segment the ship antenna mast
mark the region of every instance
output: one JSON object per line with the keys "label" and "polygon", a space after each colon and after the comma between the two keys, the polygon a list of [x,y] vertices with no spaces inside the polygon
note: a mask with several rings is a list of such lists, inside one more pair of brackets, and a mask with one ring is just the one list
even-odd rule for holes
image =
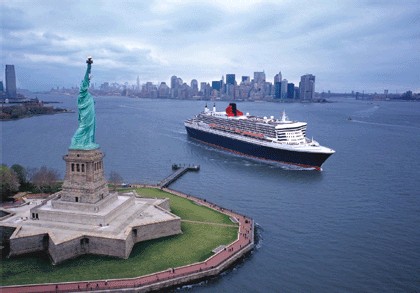
{"label": "ship antenna mast", "polygon": [[286,110],[283,110],[281,120],[282,122],[286,122],[287,121],[287,117],[285,111]]}

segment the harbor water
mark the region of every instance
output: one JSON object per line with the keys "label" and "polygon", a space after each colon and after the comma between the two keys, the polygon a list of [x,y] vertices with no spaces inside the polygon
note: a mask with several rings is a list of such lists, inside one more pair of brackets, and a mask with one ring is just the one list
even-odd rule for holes
{"label": "harbor water", "polygon": [[[337,151],[323,164],[323,171],[304,170],[252,160],[206,146],[188,138],[183,122],[203,110],[205,101],[156,100],[121,97],[95,97],[97,121],[96,140],[105,154],[104,165],[107,177],[112,170],[119,173],[126,183],[158,183],[172,172],[171,165],[184,163],[200,165],[200,172],[189,172],[173,184],[170,188],[200,197],[253,218],[257,224],[258,245],[251,255],[221,277],[193,286],[191,290],[199,292],[420,292],[420,194],[419,190],[420,166],[420,103],[361,101],[338,99],[332,103],[314,104],[294,104],[237,102],[239,110],[262,116],[279,116],[284,109],[290,119],[308,122],[307,136]],[[1,122],[1,161],[9,166],[16,163],[28,168],[46,166],[56,169],[64,176],[64,162],[61,157],[67,153],[71,138],[77,128],[77,97],[46,95],[38,98],[63,103],[54,105],[72,109],[76,112]],[[215,102],[219,111],[227,107],[228,102]]]}

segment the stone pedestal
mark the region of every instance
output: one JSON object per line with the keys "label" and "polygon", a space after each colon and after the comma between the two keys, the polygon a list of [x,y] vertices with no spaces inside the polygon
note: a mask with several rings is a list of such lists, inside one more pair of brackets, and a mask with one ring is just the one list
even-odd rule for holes
{"label": "stone pedestal", "polygon": [[62,189],[60,201],[65,202],[75,202],[95,204],[109,195],[109,191],[107,185],[104,175],[103,161],[104,155],[98,148],[94,150],[69,150],[69,153],[63,157],[66,163],[66,173]]}

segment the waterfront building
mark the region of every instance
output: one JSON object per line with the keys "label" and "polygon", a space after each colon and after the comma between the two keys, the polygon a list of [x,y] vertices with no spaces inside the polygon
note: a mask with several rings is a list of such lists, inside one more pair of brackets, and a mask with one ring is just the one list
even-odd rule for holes
{"label": "waterfront building", "polygon": [[287,86],[288,82],[287,79],[283,79],[281,83],[281,98],[284,99],[287,97]]}
{"label": "waterfront building", "polygon": [[158,96],[158,90],[156,85],[155,84],[154,86],[152,82],[148,82],[142,86],[141,96],[145,98],[157,98]]}
{"label": "waterfront building", "polygon": [[178,77],[174,75],[174,76],[171,77],[171,86],[170,84],[171,92],[171,96],[172,98],[176,98],[178,94],[177,87],[178,89]]}
{"label": "waterfront building", "polygon": [[222,81],[212,81],[212,89],[215,90],[220,91],[222,86]]}
{"label": "waterfront building", "polygon": [[266,81],[266,76],[264,71],[262,72],[254,72],[254,82],[257,83],[262,83]]}
{"label": "waterfront building", "polygon": [[271,95],[272,86],[271,82],[264,82],[263,85],[264,97],[268,95]]}
{"label": "waterfront building", "polygon": [[[203,97],[208,97],[211,91],[211,88],[209,85],[209,84],[205,82],[201,82],[200,85],[200,95],[205,96]],[[210,87],[210,89],[209,91],[209,86]]]}
{"label": "waterfront building", "polygon": [[200,92],[204,93],[207,89],[207,85],[209,85],[205,82],[201,82],[200,85]]}
{"label": "waterfront building", "polygon": [[225,91],[226,89],[226,94],[227,96],[233,98],[234,100],[236,96],[235,94],[236,90],[236,86],[235,85],[227,84],[226,83]]}
{"label": "waterfront building", "polygon": [[104,91],[108,91],[110,87],[109,82],[105,82],[100,85],[100,90]]}
{"label": "waterfront building", "polygon": [[311,74],[307,74],[302,76],[301,75],[301,80],[299,84],[300,99],[309,101],[313,99],[314,98],[315,88],[315,76]]}
{"label": "waterfront building", "polygon": [[140,81],[139,76],[137,76],[136,85],[136,92],[137,94],[140,90]]}
{"label": "waterfront building", "polygon": [[288,83],[287,86],[287,98],[290,99],[295,99],[295,88],[294,83]]}
{"label": "waterfront building", "polygon": [[274,84],[274,98],[276,99],[280,99],[281,97],[281,82],[277,81]]}
{"label": "waterfront building", "polygon": [[161,82],[161,83],[158,88],[158,97],[161,98],[168,98],[170,95],[170,88],[167,86],[165,82]]}
{"label": "waterfront building", "polygon": [[191,97],[191,87],[186,83],[182,83],[179,88],[178,91],[178,98],[182,99],[186,99],[190,97]]}
{"label": "waterfront building", "polygon": [[271,94],[275,100],[281,98],[281,87],[282,75],[281,70],[279,73],[274,76],[274,80],[272,88]]}
{"label": "waterfront building", "polygon": [[226,74],[226,79],[225,92],[228,97],[232,97],[234,98],[237,96],[235,95],[236,89],[236,81],[235,74]]}
{"label": "waterfront building", "polygon": [[198,93],[198,81],[196,79],[192,79],[191,82],[190,86],[191,88],[191,92],[192,96],[196,96]]}
{"label": "waterfront building", "polygon": [[295,86],[294,90],[295,94],[295,99],[300,99],[299,87]]}
{"label": "waterfront building", "polygon": [[171,86],[170,84],[171,89],[175,89],[177,85],[177,75],[176,77],[175,75],[171,77]]}
{"label": "waterfront building", "polygon": [[6,96],[10,99],[16,99],[17,97],[16,82],[16,78],[14,65],[6,65],[5,71],[6,87]]}
{"label": "waterfront building", "polygon": [[234,85],[236,84],[235,75],[236,74],[226,74],[226,84],[229,85]]}
{"label": "waterfront building", "polygon": [[0,81],[0,93],[3,93],[4,91],[3,81]]}
{"label": "waterfront building", "polygon": [[281,70],[279,73],[274,76],[274,83],[275,85],[277,81],[279,84],[282,80],[282,75]]}
{"label": "waterfront building", "polygon": [[250,76],[242,76],[242,80],[241,78],[242,83],[250,83]]}
{"label": "waterfront building", "polygon": [[248,99],[250,97],[250,93],[252,89],[251,83],[247,82],[248,83],[242,82],[238,88],[238,95],[235,96],[241,99]]}

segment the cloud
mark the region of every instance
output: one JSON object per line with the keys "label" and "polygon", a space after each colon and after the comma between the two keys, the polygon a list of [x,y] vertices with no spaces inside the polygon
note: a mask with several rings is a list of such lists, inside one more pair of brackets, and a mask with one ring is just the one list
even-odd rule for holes
{"label": "cloud", "polygon": [[30,22],[26,19],[24,12],[20,9],[6,6],[7,5],[1,4],[0,3],[1,23],[1,28],[2,33],[6,33],[13,30],[22,30],[30,28],[31,26]]}
{"label": "cloud", "polygon": [[[317,89],[321,88],[341,91],[363,87],[367,91],[380,91],[387,87],[402,90],[418,87],[420,62],[418,51],[420,44],[420,6],[418,1],[318,1],[235,1],[215,0],[211,1],[175,0],[145,1],[34,1],[10,1],[1,5],[2,33],[0,39],[2,46],[1,58],[5,64],[15,64],[20,85],[30,88],[47,86],[48,82],[62,86],[78,84],[80,78],[77,73],[86,56],[93,55],[95,62],[95,78],[98,83],[105,81],[134,82],[138,74],[141,81],[168,82],[171,75],[181,76],[185,81],[195,78],[201,81],[210,81],[228,73],[252,76],[253,72],[265,70],[268,81],[281,70],[287,80],[297,82],[304,73],[314,73],[317,77]],[[56,76],[47,77],[52,71]],[[30,70],[36,70],[37,74],[33,74]]]}

